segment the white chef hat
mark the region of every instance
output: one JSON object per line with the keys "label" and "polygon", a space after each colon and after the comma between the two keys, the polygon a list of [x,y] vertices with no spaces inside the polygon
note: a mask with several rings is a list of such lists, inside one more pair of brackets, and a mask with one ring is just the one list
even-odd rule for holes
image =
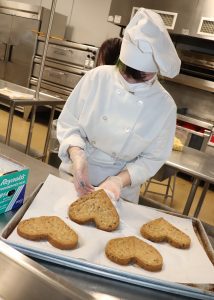
{"label": "white chef hat", "polygon": [[131,20],[125,30],[120,53],[120,60],[126,65],[137,70],[147,72],[160,72],[161,75],[172,78],[176,76],[179,72],[181,62],[178,56],[175,48],[161,17],[153,11],[145,8],[140,8]]}

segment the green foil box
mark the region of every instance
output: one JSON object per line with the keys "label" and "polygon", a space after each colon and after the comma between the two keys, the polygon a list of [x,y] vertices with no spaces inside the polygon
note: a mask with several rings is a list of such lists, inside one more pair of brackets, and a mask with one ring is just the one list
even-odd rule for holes
{"label": "green foil box", "polygon": [[1,171],[0,180],[0,214],[12,210],[19,208],[23,204],[24,200],[25,192],[29,173],[29,169],[23,165],[20,164],[14,160],[6,157],[7,156],[0,155],[0,173]]}

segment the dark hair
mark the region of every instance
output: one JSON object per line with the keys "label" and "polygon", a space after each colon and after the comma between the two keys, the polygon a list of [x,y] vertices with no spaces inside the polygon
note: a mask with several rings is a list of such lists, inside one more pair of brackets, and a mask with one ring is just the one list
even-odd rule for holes
{"label": "dark hair", "polygon": [[118,69],[127,75],[127,77],[131,77],[136,80],[141,79],[143,80],[147,75],[146,73],[132,68],[126,65],[119,59],[118,60],[117,65]]}
{"label": "dark hair", "polygon": [[98,54],[96,66],[98,66],[102,64],[108,65],[112,65],[116,64],[119,57],[122,40],[119,38],[111,38],[106,40],[105,40],[100,47]]}

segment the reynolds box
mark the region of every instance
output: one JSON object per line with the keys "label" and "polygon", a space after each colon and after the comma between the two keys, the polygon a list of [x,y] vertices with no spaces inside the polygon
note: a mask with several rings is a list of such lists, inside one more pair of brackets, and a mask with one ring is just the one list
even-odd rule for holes
{"label": "reynolds box", "polygon": [[0,214],[15,209],[19,207],[23,204],[26,187],[27,181],[28,179],[29,169],[14,160],[0,154]]}

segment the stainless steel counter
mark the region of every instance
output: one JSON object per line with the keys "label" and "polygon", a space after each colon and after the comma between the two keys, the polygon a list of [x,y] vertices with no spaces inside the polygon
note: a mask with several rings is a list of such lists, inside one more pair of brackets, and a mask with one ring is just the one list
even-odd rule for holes
{"label": "stainless steel counter", "polygon": [[11,247],[0,241],[0,266],[1,264],[0,273],[1,278],[0,285],[0,299],[4,300],[20,300],[27,299],[31,300],[46,299],[60,300],[64,299],[83,300],[91,300],[95,299],[91,295],[87,294],[81,289],[76,288],[73,283],[63,280],[56,274],[44,268],[43,266],[23,255]]}
{"label": "stainless steel counter", "polygon": [[167,161],[165,165],[183,173],[190,175],[194,178],[193,180],[191,189],[183,211],[183,215],[184,214],[188,215],[198,187],[201,181],[205,182],[198,204],[195,211],[194,216],[197,217],[199,213],[207,192],[210,183],[214,183],[214,159],[213,155],[205,153],[195,149],[188,147],[184,147],[183,152],[176,151],[172,151],[170,158]]}
{"label": "stainless steel counter", "polygon": [[[138,300],[147,299],[162,299],[167,300],[178,299],[190,299],[187,297],[173,294],[156,290],[150,288],[142,287],[119,281],[102,277],[62,266],[47,262],[37,260],[40,264],[56,274],[59,278],[68,280],[71,283],[76,287],[88,292],[96,298],[94,299],[107,299],[111,300],[128,299],[134,299]],[[26,196],[29,196],[38,185],[46,179],[49,173],[59,177],[60,175],[59,171],[53,167],[24,154],[8,146],[0,143],[0,152],[3,154],[15,159],[21,163],[24,164],[30,168],[29,179],[26,192]],[[13,211],[0,215],[0,231],[7,224],[14,214],[15,212]],[[0,296],[1,294],[1,286],[0,284]],[[11,277],[11,281],[15,279]],[[4,276],[7,276],[6,271]]]}
{"label": "stainless steel counter", "polygon": [[211,183],[214,183],[214,158],[213,156],[198,150],[188,147],[184,147],[183,151],[182,152],[178,151],[172,151],[171,155],[168,160],[167,159],[166,165],[174,168],[180,171],[190,175],[194,177],[200,178],[202,180],[207,181]]}

